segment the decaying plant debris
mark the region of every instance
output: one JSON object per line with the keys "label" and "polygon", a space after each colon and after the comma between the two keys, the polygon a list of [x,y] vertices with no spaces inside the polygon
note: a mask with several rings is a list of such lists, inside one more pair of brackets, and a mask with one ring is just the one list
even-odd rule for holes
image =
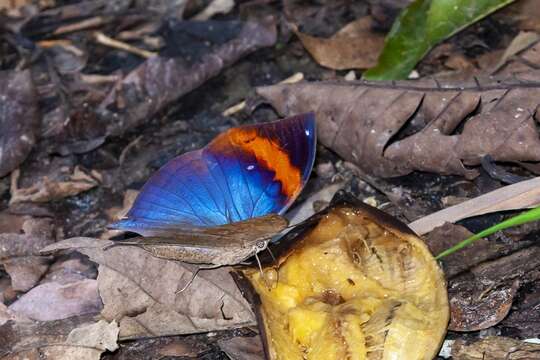
{"label": "decaying plant debris", "polygon": [[[154,171],[176,155],[204,146],[219,132],[241,124],[273,120],[282,115],[315,110],[318,121],[320,144],[312,177],[290,213],[296,223],[325,207],[338,188],[408,223],[454,205],[469,205],[479,196],[540,174],[540,145],[538,109],[540,94],[540,55],[538,8],[535,0],[520,0],[436,46],[404,81],[376,82],[348,81],[362,77],[361,69],[374,65],[384,38],[406,1],[225,1],[221,0],[83,1],[0,1],[0,340],[0,357],[8,359],[158,359],[168,357],[215,359],[264,359],[255,313],[232,279],[229,267],[200,271],[186,291],[175,293],[193,278],[194,266],[160,259],[136,248],[103,248],[110,240],[127,236],[105,228],[127,210],[134,194]],[[450,318],[446,344],[452,349],[440,354],[457,359],[535,359],[540,345],[522,340],[540,336],[539,224],[533,223],[500,232],[440,261],[448,286]],[[513,215],[514,211],[478,212],[472,217],[460,217],[456,224],[442,223],[423,237],[434,255],[475,232]],[[302,83],[276,85],[293,74],[301,74]],[[224,111],[239,103],[246,104],[234,113]],[[536,205],[516,199],[502,202]]]}

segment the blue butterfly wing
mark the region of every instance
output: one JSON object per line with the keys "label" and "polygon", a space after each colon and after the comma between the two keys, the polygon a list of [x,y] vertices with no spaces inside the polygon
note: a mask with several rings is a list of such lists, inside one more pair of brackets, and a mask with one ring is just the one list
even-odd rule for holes
{"label": "blue butterfly wing", "polygon": [[282,214],[294,201],[306,183],[314,163],[316,144],[316,129],[314,115],[309,113],[269,123],[244,126],[231,129],[219,135],[204,148],[184,154],[173,159],[156,172],[143,187],[133,206],[124,219],[112,224],[112,228],[136,232],[143,235],[154,234],[156,229],[163,229],[193,227],[208,227],[226,224],[266,215],[271,213]]}

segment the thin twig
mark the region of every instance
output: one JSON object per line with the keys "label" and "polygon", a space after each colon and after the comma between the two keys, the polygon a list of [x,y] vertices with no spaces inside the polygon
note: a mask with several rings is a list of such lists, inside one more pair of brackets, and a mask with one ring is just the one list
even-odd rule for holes
{"label": "thin twig", "polygon": [[132,45],[116,40],[106,35],[101,32],[94,32],[94,38],[97,43],[110,47],[125,51],[140,56],[144,58],[148,58],[153,57],[157,55],[157,53],[142,49],[136,47]]}
{"label": "thin twig", "polygon": [[96,16],[98,17],[93,17],[82,21],[67,25],[62,26],[56,29],[53,33],[53,35],[57,35],[69,33],[86,30],[93,28],[99,27],[107,22],[102,16]]}
{"label": "thin twig", "polygon": [[462,219],[494,212],[521,209],[534,207],[540,205],[540,176],[535,178],[503,187],[475,198],[445,209],[439,211],[410,223],[409,227],[419,235],[425,234],[437,227],[442,225],[446,222],[454,223]]}

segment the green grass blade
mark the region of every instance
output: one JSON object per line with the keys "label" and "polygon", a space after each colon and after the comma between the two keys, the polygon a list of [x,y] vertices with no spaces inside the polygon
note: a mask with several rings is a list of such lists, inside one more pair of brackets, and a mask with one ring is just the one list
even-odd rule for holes
{"label": "green grass blade", "polygon": [[447,256],[469,245],[475,241],[482,238],[490,235],[498,231],[506,229],[510,227],[516,226],[530,222],[540,220],[540,206],[510,218],[504,221],[486,229],[466,239],[446,250],[442,252],[435,257],[437,259]]}

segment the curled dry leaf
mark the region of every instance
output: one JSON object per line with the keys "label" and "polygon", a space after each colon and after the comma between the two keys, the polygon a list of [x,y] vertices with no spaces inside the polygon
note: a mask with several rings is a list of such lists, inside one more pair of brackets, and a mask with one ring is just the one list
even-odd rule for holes
{"label": "curled dry leaf", "polygon": [[540,356],[540,344],[526,343],[522,341],[506,337],[489,336],[468,345],[464,340],[460,339],[456,340],[453,345],[451,354],[453,359],[458,360],[480,360],[492,359],[521,360],[538,359]]}
{"label": "curled dry leaf", "polygon": [[86,279],[70,283],[65,285],[53,282],[45,283],[37,286],[22,296],[15,302],[9,306],[10,310],[34,320],[45,321],[58,320],[80,315],[97,313],[101,310],[102,306],[101,300],[98,293],[98,285],[96,280],[90,279]]}
{"label": "curled dry leaf", "polygon": [[[489,79],[468,83],[442,83],[433,78],[419,81],[342,83],[336,82],[305,83],[264,87],[256,90],[281,113],[287,115],[314,110],[318,123],[318,136],[322,144],[333,150],[346,160],[352,162],[368,174],[383,177],[402,176],[416,170],[434,172],[442,174],[456,174],[471,178],[478,176],[478,171],[465,166],[480,164],[481,158],[488,154],[496,161],[520,162],[540,162],[540,141],[534,117],[540,96],[540,71],[529,71],[515,76],[497,80]],[[462,131],[456,131],[463,121],[464,125]]]}
{"label": "curled dry leaf", "polygon": [[36,94],[31,76],[30,71],[22,71],[0,72],[0,177],[2,177],[18,167],[24,160],[30,152],[36,141],[36,135],[39,130],[40,122]]}
{"label": "curled dry leaf", "polygon": [[29,187],[20,189],[16,186],[18,176],[13,177],[12,184],[10,204],[26,202],[47,202],[75,195],[93,188],[98,185],[99,173],[93,171],[91,176],[78,167],[75,167],[73,174],[64,180],[52,180],[45,176],[40,181]]}
{"label": "curled dry leaf", "polygon": [[99,291],[104,304],[102,315],[105,319],[116,319],[120,326],[120,339],[202,332],[242,327],[254,324],[254,316],[249,305],[239,291],[229,273],[229,269],[225,267],[209,270],[202,270],[196,277],[191,285],[183,292],[176,294],[192,277],[195,266],[179,262],[160,259],[152,256],[146,251],[133,247],[119,247],[103,250],[104,246],[111,245],[111,241],[88,238],[73,238],[54,244],[42,250],[46,253],[60,249],[75,248],[100,265],[98,279]]}
{"label": "curled dry leaf", "polygon": [[364,69],[372,67],[376,65],[378,56],[384,45],[384,34],[375,32],[373,29],[374,21],[370,16],[366,16],[351,22],[331,37],[327,39],[325,38],[320,38],[305,34],[295,29],[294,31],[301,41],[306,49],[320,65],[336,70],[353,69]]}

